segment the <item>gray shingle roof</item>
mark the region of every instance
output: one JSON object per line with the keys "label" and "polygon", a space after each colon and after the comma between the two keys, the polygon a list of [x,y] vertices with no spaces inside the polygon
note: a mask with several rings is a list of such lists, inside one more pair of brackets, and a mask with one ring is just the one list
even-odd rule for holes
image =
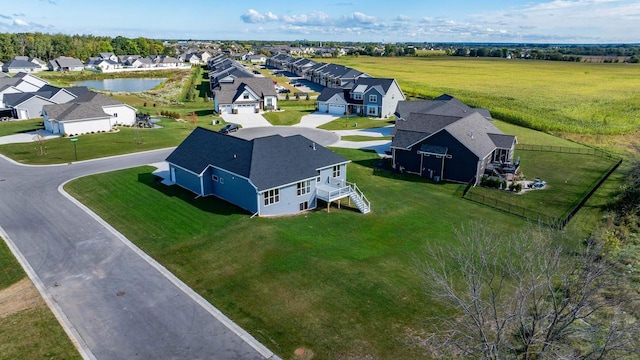
{"label": "gray shingle roof", "polygon": [[333,97],[334,95],[339,94],[344,100],[345,98],[344,93],[344,89],[340,88],[328,88],[328,87],[323,89],[319,96],[318,95],[317,101],[327,101]]}
{"label": "gray shingle roof", "polygon": [[39,68],[40,66],[26,60],[16,59],[15,58],[8,61],[8,62],[3,65],[3,68],[9,69],[14,68],[33,68],[31,69]]}
{"label": "gray shingle roof", "polygon": [[477,156],[483,158],[492,152],[496,147],[503,148],[510,148],[516,140],[515,136],[502,134],[482,112],[470,107],[451,96],[445,94],[433,100],[419,101],[407,101],[399,102],[396,111],[398,117],[405,120],[397,120],[393,132],[392,147],[401,148],[407,148],[427,137],[441,131],[446,131]]}
{"label": "gray shingle roof", "polygon": [[48,105],[44,106],[44,110],[50,119],[54,119],[62,122],[66,121],[86,119],[106,117],[111,116],[104,112],[103,106],[123,105],[124,104],[111,98],[97,93],[88,91],[89,92],[83,93],[81,89],[78,93],[82,94],[72,101],[67,103],[62,104]]}
{"label": "gray shingle roof", "polygon": [[217,99],[218,103],[225,104],[229,104],[236,100],[244,91],[247,87],[252,91],[256,93],[259,97],[264,98],[264,96],[277,96],[273,82],[271,78],[245,77],[238,77],[231,83],[220,83],[219,89],[214,91],[214,94]]}
{"label": "gray shingle roof", "polygon": [[233,173],[250,179],[253,184],[261,191],[317,176],[318,169],[342,163],[349,162],[346,159],[317,144],[314,149],[312,141],[300,135],[285,137],[276,135],[253,139],[249,141],[197,127],[174,151],[166,160],[176,165],[198,174],[202,173],[209,165],[224,169]]}

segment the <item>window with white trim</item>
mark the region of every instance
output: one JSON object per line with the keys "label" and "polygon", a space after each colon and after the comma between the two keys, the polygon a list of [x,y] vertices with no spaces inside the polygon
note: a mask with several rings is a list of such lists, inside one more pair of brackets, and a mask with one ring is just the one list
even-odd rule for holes
{"label": "window with white trim", "polygon": [[306,201],[299,204],[299,210],[302,211],[308,210],[309,207],[308,202],[309,201]]}
{"label": "window with white trim", "polygon": [[377,103],[377,95],[369,95],[369,102],[372,103]]}
{"label": "window with white trim", "polygon": [[246,100],[250,99],[249,98],[249,94],[248,93],[244,93],[243,95],[243,99]]}
{"label": "window with white trim", "polygon": [[220,177],[219,180],[220,184],[224,184],[224,178]]}
{"label": "window with white trim", "polygon": [[217,175],[213,175],[212,178],[213,181],[218,182],[218,180],[219,180]]}
{"label": "window with white trim", "polygon": [[305,180],[307,181],[302,181],[297,183],[297,195],[299,196],[307,194],[311,192],[311,181],[309,180]]}
{"label": "window with white trim", "polygon": [[279,202],[279,189],[273,189],[264,192],[264,205],[266,206],[274,204]]}
{"label": "window with white trim", "polygon": [[332,176],[334,178],[340,177],[340,165],[335,165],[334,167],[333,165]]}
{"label": "window with white trim", "polygon": [[377,115],[377,108],[372,106],[368,106],[370,107],[367,107],[368,111],[368,115]]}
{"label": "window with white trim", "polygon": [[362,100],[363,98],[363,94],[361,93],[353,93],[352,96],[354,100]]}

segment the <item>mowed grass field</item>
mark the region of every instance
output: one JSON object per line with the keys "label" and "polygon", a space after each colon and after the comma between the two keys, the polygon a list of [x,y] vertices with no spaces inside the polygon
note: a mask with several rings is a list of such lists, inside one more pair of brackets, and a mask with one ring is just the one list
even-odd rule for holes
{"label": "mowed grass field", "polygon": [[[418,268],[428,249],[451,248],[458,245],[453,230],[473,222],[482,222],[505,234],[525,226],[525,220],[461,198],[463,184],[428,183],[416,176],[396,174],[380,169],[377,155],[359,150],[333,149],[353,161],[348,168],[348,180],[356,182],[372,202],[373,212],[365,216],[348,207],[323,209],[298,216],[278,218],[250,218],[250,214],[214,197],[198,198],[181,188],[164,186],[150,173],[154,168],[145,167],[81,178],[68,184],[65,189],[92,209],[268,347],[284,359],[295,358],[295,349],[304,348],[318,359],[335,358],[424,359],[426,354],[419,344],[434,330],[429,319],[444,312],[438,301],[423,294]],[[614,189],[608,187],[596,195],[567,231],[578,234],[573,239],[582,239],[591,231],[580,224],[597,222],[600,207],[604,205]],[[523,141],[536,139],[545,144],[559,146],[581,146],[540,132],[498,122],[499,127],[512,127]],[[577,159],[558,159],[547,153],[548,157],[539,159],[543,177],[557,170],[553,166],[543,167],[545,161],[557,166],[568,166]],[[579,192],[574,192],[565,204],[557,201],[547,204],[559,212],[573,203]]]}
{"label": "mowed grass field", "polygon": [[176,186],[168,187],[158,182],[146,167],[81,178],[67,185],[66,190],[83,202],[269,348],[285,359],[295,358],[294,351],[299,348],[309,349],[319,359],[383,358],[422,359],[423,351],[416,345],[429,327],[425,321],[443,311],[437,303],[423,294],[417,266],[427,248],[456,247],[454,228],[475,221],[489,221],[498,231],[507,232],[524,225],[524,221],[460,198],[462,184],[430,184],[411,176],[398,176],[371,167],[378,159],[377,154],[355,150],[335,150],[353,160],[348,169],[349,180],[357,182],[372,203],[373,212],[365,216],[345,205],[341,209],[321,210],[298,216],[278,218],[251,218],[249,214],[223,201],[211,197],[194,199],[194,195]]}
{"label": "mowed grass field", "polygon": [[637,131],[640,125],[640,64],[604,64],[517,60],[484,58],[440,57],[410,57],[394,58],[361,56],[322,60],[349,66],[374,76],[395,78],[406,95],[432,98],[445,93],[455,96],[471,106],[488,108],[495,118],[545,131],[585,134],[622,134]]}

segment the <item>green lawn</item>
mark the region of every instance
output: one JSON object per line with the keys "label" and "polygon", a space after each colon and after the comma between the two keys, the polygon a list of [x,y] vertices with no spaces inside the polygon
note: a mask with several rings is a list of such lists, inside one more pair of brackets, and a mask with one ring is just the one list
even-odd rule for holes
{"label": "green lawn", "polygon": [[[137,129],[125,127],[121,127],[118,132],[114,132],[83,135],[78,137],[77,148],[77,156],[79,161],[103,157],[177,146],[193,129],[194,125],[188,122],[178,122],[172,119],[164,118],[157,124],[163,127],[159,129]],[[75,157],[73,145],[69,138],[57,138],[44,141],[46,155],[41,156],[39,147],[35,142],[0,145],[0,153],[22,163],[31,164],[47,164],[66,163],[75,161]],[[211,121],[205,117],[198,117],[198,125],[216,130],[223,126],[223,124],[211,125]],[[4,123],[0,123],[0,132],[3,128]]]}
{"label": "green lawn", "polygon": [[43,126],[39,125],[43,122],[42,118],[38,118],[34,119],[15,121],[0,122],[0,136],[12,135],[15,134],[33,131],[43,129]]}
{"label": "green lawn", "polygon": [[278,106],[282,111],[268,112],[263,115],[273,126],[286,126],[298,124],[302,116],[310,114],[314,112],[316,108],[316,103],[312,100],[278,100]]}
{"label": "green lawn", "polygon": [[328,130],[339,130],[362,129],[374,128],[383,127],[395,124],[395,119],[387,119],[373,118],[354,116],[344,116],[346,117],[341,117],[333,121],[320,126],[317,128]]}
{"label": "green lawn", "polygon": [[615,64],[575,63],[552,61],[530,61],[484,58],[440,57],[359,57],[324,58],[323,61],[344,64],[377,77],[391,77],[396,79],[404,92],[409,96],[437,97],[445,92],[472,106],[488,108],[495,118],[545,131],[561,131],[573,133],[614,134],[633,132],[640,126],[640,93],[637,85],[640,81],[640,65],[623,63]]}
{"label": "green lawn", "polygon": [[[78,353],[54,316],[43,301],[39,299],[35,307],[27,310],[23,310],[0,318],[0,359],[81,359]],[[26,275],[1,237],[0,239],[0,291],[5,289],[25,278]]]}
{"label": "green lawn", "polygon": [[475,187],[470,190],[470,194],[481,195],[491,199],[498,199],[523,208],[556,218],[563,218],[571,211],[616,161],[596,156],[534,151],[516,150],[516,155],[521,158],[521,171],[528,180],[539,178],[547,182],[547,187],[542,190],[529,191],[519,194],[482,187]]}
{"label": "green lawn", "polygon": [[314,211],[302,216],[275,218],[250,218],[250,214],[213,197],[194,199],[193,195],[176,186],[166,187],[155,180],[147,167],[81,178],[67,185],[66,189],[101,216],[267,346],[284,358],[292,358],[294,350],[299,347],[311,349],[319,359],[355,357],[421,359],[422,351],[411,345],[424,330],[431,330],[424,320],[442,311],[437,304],[423,295],[415,263],[427,246],[456,246],[453,228],[471,221],[490,221],[501,231],[510,231],[523,225],[522,220],[460,198],[463,184],[428,184],[416,177],[398,175],[372,167],[379,160],[375,154],[356,150],[334,149],[354,161],[349,166],[349,180],[357,183],[371,201],[373,212],[365,216],[350,208]]}

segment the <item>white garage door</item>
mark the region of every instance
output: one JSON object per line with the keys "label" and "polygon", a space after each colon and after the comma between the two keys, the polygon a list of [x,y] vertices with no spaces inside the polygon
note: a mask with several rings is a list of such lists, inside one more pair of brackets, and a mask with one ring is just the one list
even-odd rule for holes
{"label": "white garage door", "polygon": [[220,114],[225,113],[231,113],[232,111],[232,107],[229,105],[220,105],[219,108],[220,111],[219,112]]}
{"label": "white garage door", "polygon": [[255,113],[255,105],[253,104],[238,104],[236,105],[237,113]]}
{"label": "white garage door", "polygon": [[319,104],[318,108],[319,112],[328,112],[328,104],[324,103],[320,103],[322,104]]}
{"label": "white garage door", "polygon": [[339,105],[329,104],[329,113],[335,115],[340,115],[340,116],[344,115],[345,111],[345,106],[343,105]]}

